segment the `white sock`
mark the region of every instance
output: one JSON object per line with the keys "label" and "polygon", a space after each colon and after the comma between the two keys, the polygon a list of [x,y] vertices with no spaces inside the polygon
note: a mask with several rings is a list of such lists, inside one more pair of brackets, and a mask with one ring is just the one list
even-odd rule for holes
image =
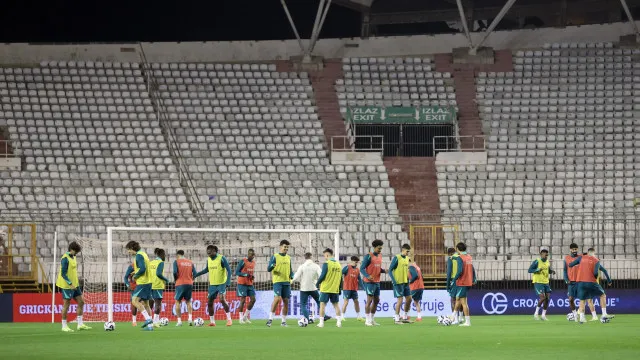
{"label": "white sock", "polygon": [[159,322],[159,314],[154,314],[153,319],[154,322]]}
{"label": "white sock", "polygon": [[231,313],[227,312],[226,314],[227,320],[231,320]]}
{"label": "white sock", "polygon": [[548,311],[543,309],[542,312],[542,316],[546,316],[546,312]]}
{"label": "white sock", "polygon": [[585,316],[584,312],[581,312],[579,313],[580,321],[585,321]]}
{"label": "white sock", "polygon": [[365,313],[365,318],[367,322],[370,322],[371,317],[369,313]]}
{"label": "white sock", "polygon": [[421,311],[419,310],[417,310],[417,318],[422,318],[421,313]]}
{"label": "white sock", "polygon": [[64,328],[68,326],[67,324],[67,320],[62,320],[62,327]]}
{"label": "white sock", "polygon": [[182,321],[180,317],[177,318],[177,322],[178,324],[182,323]]}
{"label": "white sock", "polygon": [[210,316],[210,322],[215,324],[215,321],[214,316]]}
{"label": "white sock", "polygon": [[464,316],[464,315],[463,311],[458,311],[458,319],[462,319]]}
{"label": "white sock", "polygon": [[578,311],[574,310],[572,312],[575,318],[577,316],[577,312]]}
{"label": "white sock", "polygon": [[358,312],[357,311],[356,316],[357,318],[361,318],[361,314]]}
{"label": "white sock", "polygon": [[144,311],[143,309],[142,314],[145,320],[147,320],[151,319],[151,318],[145,309]]}
{"label": "white sock", "polygon": [[408,318],[408,313],[407,312],[403,312],[404,315],[403,315],[405,319]]}
{"label": "white sock", "polygon": [[394,321],[399,321],[400,315],[396,313],[394,316]]}
{"label": "white sock", "polygon": [[77,324],[78,326],[82,326],[83,324],[83,316],[77,316]]}
{"label": "white sock", "polygon": [[137,318],[136,315],[132,315],[132,321],[134,324],[137,320],[135,319]]}
{"label": "white sock", "polygon": [[269,320],[272,320],[274,316],[274,314],[275,313],[271,312],[269,314]]}
{"label": "white sock", "polygon": [[188,317],[188,321],[191,322],[192,320],[192,314],[189,314]]}
{"label": "white sock", "polygon": [[239,318],[240,320],[244,320],[244,312],[239,312]]}
{"label": "white sock", "polygon": [[287,315],[286,314],[282,314],[281,317],[282,322],[286,322]]}
{"label": "white sock", "polygon": [[[602,307],[601,309],[602,311],[602,315],[606,317],[607,315],[606,307]],[[595,311],[593,314],[594,318],[595,316],[596,318],[597,314]]]}
{"label": "white sock", "polygon": [[470,326],[470,316],[465,316],[465,320],[466,324],[469,324]]}
{"label": "white sock", "polygon": [[536,306],[535,313],[533,314],[537,316],[539,314],[540,308],[541,307]]}
{"label": "white sock", "polygon": [[244,319],[247,320],[249,319],[250,311],[251,310],[246,310],[244,314]]}

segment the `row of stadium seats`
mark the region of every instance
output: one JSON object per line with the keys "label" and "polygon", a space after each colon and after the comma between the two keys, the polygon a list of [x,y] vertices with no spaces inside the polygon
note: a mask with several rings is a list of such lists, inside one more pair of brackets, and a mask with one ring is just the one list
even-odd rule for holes
{"label": "row of stadium seats", "polygon": [[[537,254],[541,246],[548,246],[557,255],[571,242],[600,247],[600,253],[634,254],[637,243],[635,229],[626,226],[623,217],[618,224],[615,218],[608,219],[616,226],[604,229],[602,219],[584,221],[586,217],[632,207],[636,196],[636,139],[636,73],[640,68],[633,62],[633,56],[640,51],[613,48],[611,43],[601,44],[548,45],[549,50],[518,51],[514,53],[514,72],[479,72],[476,79],[477,101],[487,140],[487,165],[437,165],[438,188],[444,224],[464,216],[471,219],[459,222],[459,238],[469,242],[471,252],[481,255],[502,254],[515,258]],[[563,221],[549,223],[553,228],[545,229],[539,216],[555,216]],[[485,220],[497,215],[516,218],[489,223]],[[448,244],[453,244],[453,232],[444,235]],[[518,218],[521,222],[518,229],[513,227]],[[576,215],[575,225],[567,220]]]}

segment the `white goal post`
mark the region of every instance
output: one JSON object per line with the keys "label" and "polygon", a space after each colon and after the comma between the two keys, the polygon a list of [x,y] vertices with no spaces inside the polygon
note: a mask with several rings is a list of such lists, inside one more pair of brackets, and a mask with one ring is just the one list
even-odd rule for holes
{"label": "white goal post", "polygon": [[[114,286],[123,275],[121,266],[116,269],[114,258],[122,256],[123,244],[132,239],[139,241],[143,249],[147,249],[150,257],[154,255],[149,250],[151,241],[140,240],[135,234],[145,233],[147,237],[157,239],[163,236],[171,236],[172,240],[153,241],[157,247],[174,250],[179,249],[191,250],[192,258],[198,271],[205,260],[204,249],[206,245],[211,244],[218,246],[222,255],[229,257],[229,253],[234,253],[238,258],[250,248],[256,249],[257,255],[262,255],[260,261],[277,252],[280,239],[288,239],[294,251],[290,251],[293,269],[303,262],[302,256],[304,252],[312,252],[315,259],[320,259],[323,247],[332,247],[336,258],[340,257],[340,232],[336,229],[267,229],[245,228],[174,228],[140,227],[108,227],[106,238],[106,255],[106,267],[107,317],[96,317],[93,321],[123,321],[123,317],[114,318]],[[93,244],[104,243],[104,240],[94,239],[87,239],[90,247],[94,248],[94,257],[87,256],[87,263],[82,266],[96,266],[98,270],[87,270],[87,273],[99,272],[104,263],[97,258],[101,250]],[[85,291],[85,303],[92,304],[91,291]],[[172,258],[165,264],[165,277],[174,259]],[[236,269],[231,265],[232,286],[237,282],[233,273]],[[166,304],[172,305],[174,299],[164,299]],[[267,279],[268,274],[264,273],[262,279]],[[235,236],[235,240],[229,239],[229,235]],[[197,237],[198,241],[203,240],[199,243],[193,240]],[[173,282],[173,276],[167,277]],[[167,251],[172,256],[175,252]],[[122,249],[114,250],[117,246]],[[117,294],[123,293],[118,289]],[[87,280],[87,275],[85,281],[85,289]],[[183,233],[184,239],[180,238]],[[268,286],[266,281],[264,286]]]}

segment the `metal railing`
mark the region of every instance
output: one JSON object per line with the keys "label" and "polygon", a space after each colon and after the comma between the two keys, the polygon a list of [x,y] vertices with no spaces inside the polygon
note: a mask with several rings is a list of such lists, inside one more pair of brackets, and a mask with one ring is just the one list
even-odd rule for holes
{"label": "metal railing", "polygon": [[484,135],[464,135],[462,136],[435,136],[433,139],[433,151],[434,155],[440,152],[471,152],[486,151],[486,139]]}
{"label": "metal railing", "polygon": [[382,156],[384,149],[384,136],[380,135],[362,135],[358,136],[333,136],[331,139],[331,151],[344,152],[379,152]]}
{"label": "metal railing", "polygon": [[158,93],[159,85],[153,74],[152,69],[146,58],[142,44],[139,44],[141,61],[142,61],[142,68],[147,80],[147,85],[150,97],[157,110],[157,116],[168,144],[170,154],[177,164],[177,167],[180,183],[185,190],[193,211],[196,215],[204,213],[204,206],[199,196],[196,188],[185,160],[181,153],[178,142],[170,121],[167,116],[167,110],[161,97]]}
{"label": "metal railing", "polygon": [[12,157],[10,158],[18,157],[17,155],[13,153],[11,145],[11,141],[7,140],[0,140],[0,158],[7,158]]}
{"label": "metal railing", "polygon": [[[615,280],[614,287],[640,287],[640,212],[633,209],[622,210],[574,214],[554,214],[546,215],[538,213],[491,215],[402,214],[398,216],[387,216],[374,213],[356,212],[341,214],[317,211],[315,215],[270,214],[238,216],[232,215],[203,214],[200,219],[185,219],[178,215],[149,213],[126,217],[122,216],[74,213],[57,214],[57,218],[32,219],[38,226],[37,238],[39,248],[51,241],[53,233],[57,231],[61,239],[68,239],[74,236],[102,236],[105,226],[195,227],[256,228],[335,228],[350,233],[350,237],[342,236],[350,250],[341,253],[345,255],[360,255],[369,251],[371,241],[384,226],[390,232],[394,223],[402,226],[394,230],[410,233],[410,226],[429,224],[442,229],[412,236],[411,240],[417,251],[418,245],[415,241],[429,241],[430,246],[423,248],[424,255],[433,257],[431,264],[439,271],[444,263],[445,249],[460,241],[467,244],[472,255],[480,281],[490,287],[513,288],[527,288],[530,284],[530,276],[527,272],[528,267],[542,247],[550,250],[553,267],[558,273],[554,286],[562,289],[562,258],[568,251],[569,244],[575,241],[583,252],[589,247],[594,247],[603,264]],[[6,223],[22,221],[25,215],[20,213],[4,212],[0,215],[0,221]],[[394,250],[389,246],[386,254],[391,256]],[[38,214],[30,213],[31,219]]]}

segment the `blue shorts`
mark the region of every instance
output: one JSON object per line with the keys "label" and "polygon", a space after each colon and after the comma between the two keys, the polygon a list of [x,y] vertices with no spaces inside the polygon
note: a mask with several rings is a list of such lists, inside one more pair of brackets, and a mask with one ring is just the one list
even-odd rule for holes
{"label": "blue shorts", "polygon": [[422,301],[423,297],[423,289],[417,289],[419,290],[415,290],[411,291],[411,295],[412,299],[418,301]]}
{"label": "blue shorts", "polygon": [[367,295],[368,296],[380,297],[380,283],[373,283],[365,282],[364,284],[364,288]]}
{"label": "blue shorts", "polygon": [[218,295],[219,294],[223,295],[226,294],[226,284],[222,284],[218,285],[209,285],[208,290],[208,299],[216,299]]}
{"label": "blue shorts", "polygon": [[138,284],[132,294],[132,297],[136,297],[141,299],[142,300],[147,301],[151,299],[151,295],[152,285],[150,284],[144,284],[142,285]]}
{"label": "blue shorts", "polygon": [[320,299],[320,303],[326,303],[330,302],[333,304],[337,304],[339,301],[339,294],[331,293],[322,293],[321,291],[319,301]]}
{"label": "blue shorts", "polygon": [[159,299],[163,299],[163,289],[152,289],[151,295],[153,300]]}
{"label": "blue shorts", "polygon": [[458,290],[458,289],[457,285],[453,284],[454,285],[450,285],[450,287],[448,291],[451,298],[456,298]]}
{"label": "blue shorts", "polygon": [[569,282],[568,287],[567,296],[572,298],[577,299],[578,295],[577,290],[578,290],[577,283],[573,282]]}
{"label": "blue shorts", "polygon": [[395,298],[406,297],[410,296],[411,295],[409,286],[406,282],[405,284],[399,284],[393,285],[393,289],[394,295]]}
{"label": "blue shorts", "polygon": [[595,298],[600,296],[605,293],[601,286],[597,283],[585,282],[577,282],[577,294],[579,300],[587,300]]}
{"label": "blue shorts", "polygon": [[273,288],[275,296],[281,297],[284,299],[289,299],[291,296],[291,288],[290,283],[286,283],[280,282],[281,283],[277,283],[273,284]]}
{"label": "blue shorts", "polygon": [[348,300],[350,299],[354,300],[358,300],[358,291],[356,290],[343,290],[343,298]]}
{"label": "blue shorts", "polygon": [[256,293],[253,285],[244,285],[238,284],[237,287],[237,296],[240,297],[255,297]]}
{"label": "blue shorts", "polygon": [[77,298],[78,296],[82,296],[82,290],[79,288],[81,287],[77,287],[73,289],[61,289],[62,296],[64,300],[69,300]]}
{"label": "blue shorts", "polygon": [[466,298],[467,296],[468,290],[472,287],[470,286],[456,286],[457,291],[456,294],[456,298]]}
{"label": "blue shorts", "polygon": [[544,284],[534,283],[534,289],[537,295],[549,293],[553,292],[552,291],[549,284]]}
{"label": "blue shorts", "polygon": [[189,302],[192,298],[193,285],[177,285],[175,291],[175,300],[179,301],[184,300]]}

